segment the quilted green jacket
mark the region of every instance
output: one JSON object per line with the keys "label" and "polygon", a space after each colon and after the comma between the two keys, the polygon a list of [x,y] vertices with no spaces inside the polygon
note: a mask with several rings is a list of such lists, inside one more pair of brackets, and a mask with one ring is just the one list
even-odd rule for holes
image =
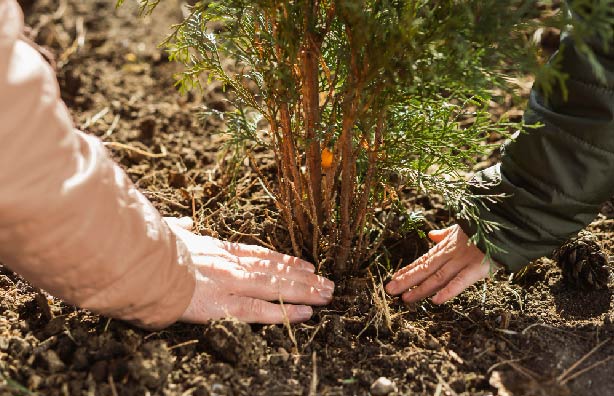
{"label": "quilted green jacket", "polygon": [[[505,251],[493,253],[493,259],[515,272],[535,259],[549,254],[569,237],[577,233],[595,218],[602,203],[614,195],[614,41],[608,47],[596,40],[590,44],[599,62],[605,70],[606,81],[600,80],[586,58],[578,50],[572,33],[561,40],[561,50],[553,56],[561,58],[562,70],[570,76],[567,81],[568,99],[564,100],[561,91],[555,91],[546,101],[543,94],[537,88],[533,88],[525,115],[525,124],[544,124],[537,128],[530,128],[504,147],[501,163],[476,174],[476,181],[491,185],[487,187],[474,187],[475,192],[485,194],[504,194],[508,196],[495,203],[486,203],[480,214],[481,218],[498,222],[504,227],[488,235],[488,239]],[[469,236],[475,233],[475,224],[460,220],[460,225]],[[480,241],[477,246],[484,251],[484,242]]]}

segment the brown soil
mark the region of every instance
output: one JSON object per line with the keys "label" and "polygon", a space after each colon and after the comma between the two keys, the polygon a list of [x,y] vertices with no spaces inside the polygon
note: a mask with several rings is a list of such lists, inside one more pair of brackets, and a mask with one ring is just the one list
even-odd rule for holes
{"label": "brown soil", "polygon": [[[318,310],[310,322],[292,327],[249,325],[230,320],[215,321],[203,326],[178,324],[160,332],[150,332],[80,310],[40,293],[7,269],[0,266],[0,390],[6,395],[368,395],[373,382],[380,376],[392,380],[397,395],[614,395],[614,341],[613,281],[606,290],[578,290],[563,283],[559,268],[547,259],[540,259],[517,282],[511,284],[504,273],[471,288],[452,302],[439,307],[426,302],[409,307],[382,295],[380,274],[340,284],[333,304]],[[179,70],[157,47],[170,25],[182,16],[178,0],[165,0],[152,17],[137,19],[134,1],[115,11],[113,1],[31,0],[22,2],[38,43],[46,46],[56,59],[60,84],[77,126],[109,142],[119,142],[142,152],[111,144],[109,148],[131,177],[165,215],[194,216],[202,233],[249,243],[260,243],[282,249],[290,244],[269,199],[244,165],[236,191],[228,191],[230,173],[217,120],[207,119],[199,124],[196,114],[203,103],[222,111],[226,106],[221,88],[213,83],[204,95],[181,96],[174,91],[172,74]],[[613,252],[614,221],[602,216],[590,227],[609,255]],[[434,226],[449,220],[445,211],[426,197],[416,197]],[[411,238],[404,244],[406,262],[424,251],[427,243]],[[259,152],[259,161],[266,166],[268,153]],[[154,158],[141,152],[163,154]],[[84,46],[77,48],[81,36]]]}

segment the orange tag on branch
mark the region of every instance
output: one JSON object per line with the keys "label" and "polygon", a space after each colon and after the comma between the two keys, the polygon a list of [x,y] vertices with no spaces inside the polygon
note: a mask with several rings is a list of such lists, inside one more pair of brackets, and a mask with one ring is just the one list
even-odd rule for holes
{"label": "orange tag on branch", "polygon": [[333,158],[333,154],[328,148],[324,148],[322,151],[321,156],[321,164],[322,168],[327,169],[331,167],[332,166]]}

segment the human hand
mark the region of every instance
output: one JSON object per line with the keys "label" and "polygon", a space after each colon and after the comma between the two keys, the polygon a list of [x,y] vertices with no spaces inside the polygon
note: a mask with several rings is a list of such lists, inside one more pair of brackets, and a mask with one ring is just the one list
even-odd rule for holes
{"label": "human hand", "polygon": [[[428,235],[436,244],[432,249],[412,263],[393,274],[392,279],[386,286],[386,291],[394,296],[402,293],[402,299],[407,303],[413,303],[434,294],[431,301],[436,304],[441,304],[460,294],[463,290],[489,275],[491,268],[490,263],[485,261],[485,255],[474,245],[469,243],[469,238],[457,224],[442,230],[432,230]],[[495,266],[501,266],[495,262]]]}
{"label": "human hand", "polygon": [[[214,238],[194,234],[190,232],[192,221],[188,218],[164,218],[170,228],[183,242],[191,253],[196,270],[196,287],[190,304],[179,320],[184,322],[201,323],[207,320],[228,317],[254,323],[282,323],[286,320],[293,322],[307,321],[312,315],[314,310],[308,305],[325,305],[331,301],[335,283],[325,278],[314,274],[315,268],[312,264],[293,256],[285,255],[262,247],[222,241]],[[276,304],[269,301],[281,300],[283,304]]]}

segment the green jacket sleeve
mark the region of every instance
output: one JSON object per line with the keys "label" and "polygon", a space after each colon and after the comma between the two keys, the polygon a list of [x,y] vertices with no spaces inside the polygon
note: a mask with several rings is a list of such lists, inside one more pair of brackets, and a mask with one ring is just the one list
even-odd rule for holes
{"label": "green jacket sleeve", "polygon": [[[480,213],[482,219],[499,222],[503,227],[486,237],[503,251],[492,254],[493,259],[515,272],[535,259],[549,254],[569,237],[578,232],[595,218],[602,203],[614,194],[614,42],[604,49],[603,43],[595,42],[591,45],[597,60],[605,70],[606,81],[599,79],[587,58],[580,53],[572,35],[562,39],[561,50],[553,56],[561,58],[562,70],[570,76],[566,83],[568,98],[564,100],[561,91],[555,91],[546,101],[542,93],[534,85],[525,115],[526,125],[543,125],[536,128],[529,128],[504,148],[501,163],[476,174],[474,192],[481,194],[503,194],[507,196],[496,202],[486,202]],[[469,236],[476,233],[476,225],[466,221],[460,221],[460,225]],[[485,251],[484,241],[478,241],[478,247]]]}

